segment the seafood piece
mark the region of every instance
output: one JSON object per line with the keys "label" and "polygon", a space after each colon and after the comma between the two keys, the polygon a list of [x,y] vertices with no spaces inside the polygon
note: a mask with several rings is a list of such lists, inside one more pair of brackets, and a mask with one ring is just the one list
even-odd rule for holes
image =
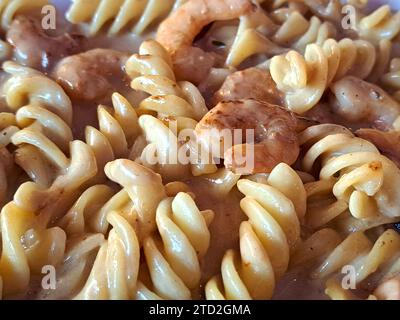
{"label": "seafood piece", "polygon": [[84,100],[88,101],[101,99],[108,94],[111,94],[114,89],[113,81],[120,81],[126,77],[124,70],[124,66],[129,55],[122,52],[110,49],[93,49],[82,53],[65,58],[59,62],[55,69],[54,76],[56,80],[67,92],[71,97],[80,100]]}
{"label": "seafood piece", "polygon": [[52,66],[55,62],[61,58],[77,53],[81,50],[84,40],[83,36],[75,34],[70,34],[66,33],[60,36],[54,37],[47,35],[41,27],[38,21],[24,16],[18,16],[12,23],[6,35],[7,41],[15,47],[16,56],[18,61],[24,65],[37,69],[42,68],[46,69]]}
{"label": "seafood piece", "polygon": [[250,68],[236,72],[228,76],[219,91],[214,96],[214,102],[216,104],[222,101],[228,101],[244,99],[254,99],[273,104],[282,105],[283,103],[282,93],[277,88],[269,72],[256,68]]}
{"label": "seafood piece", "polygon": [[[200,144],[214,157],[224,158],[226,168],[236,173],[243,174],[265,173],[270,171],[281,162],[291,165],[295,162],[299,154],[299,146],[296,132],[300,122],[293,113],[279,106],[255,100],[250,99],[236,101],[222,102],[206,114],[196,127],[196,135]],[[241,134],[241,141],[237,141],[237,129]],[[253,141],[249,141],[248,131],[252,133],[250,137]]]}
{"label": "seafood piece", "polygon": [[195,38],[202,30],[207,25],[215,21],[232,20],[251,13],[257,10],[257,5],[249,0],[193,0],[184,4],[169,16],[160,26],[158,30],[156,40],[166,48],[171,55],[175,71],[179,80],[186,80],[198,84],[206,78],[215,61],[214,56],[210,53],[206,53],[201,49],[192,45]]}
{"label": "seafood piece", "polygon": [[351,76],[347,76],[338,81],[331,86],[331,90],[333,94],[331,98],[331,107],[334,112],[346,120],[355,123],[365,123],[373,127],[383,130],[387,130],[392,129],[395,122],[400,115],[400,106],[389,94],[379,87],[355,77]]}

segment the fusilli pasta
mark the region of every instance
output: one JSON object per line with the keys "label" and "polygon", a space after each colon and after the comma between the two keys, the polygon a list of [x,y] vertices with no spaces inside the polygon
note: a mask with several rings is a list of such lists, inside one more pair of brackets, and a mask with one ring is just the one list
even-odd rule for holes
{"label": "fusilli pasta", "polygon": [[[387,158],[380,154],[376,147],[368,141],[355,137],[348,131],[340,126],[328,125],[321,125],[308,128],[299,135],[300,143],[309,148],[302,161],[303,169],[310,173],[319,158],[321,162],[321,168],[319,172],[320,180],[328,180],[317,184],[322,185],[332,186],[332,193],[338,200],[330,210],[322,210],[327,215],[312,213],[309,218],[312,226],[321,226],[343,212],[343,200],[348,204],[348,210],[354,218],[366,221],[372,221],[376,224],[382,224],[398,216],[397,205],[398,197],[395,186],[399,183],[400,173],[396,165]],[[333,127],[334,133],[330,134]]]}
{"label": "fusilli pasta", "polygon": [[367,41],[361,40],[353,40],[345,38],[337,42],[331,38],[319,44],[311,44],[306,47],[304,56],[295,51],[291,51],[285,55],[275,56],[271,61],[270,69],[272,78],[276,82],[278,89],[284,92],[286,106],[292,110],[301,114],[307,111],[316,105],[320,100],[332,81],[336,81],[347,75],[352,75],[364,79],[370,76],[379,78],[388,66],[391,52],[391,46],[390,42],[386,40],[382,40],[378,50]]}
{"label": "fusilli pasta", "polygon": [[305,206],[306,196],[302,181],[298,176],[295,171],[285,164],[279,164],[271,173],[268,179],[268,184],[255,183],[249,180],[239,180],[238,189],[247,196],[241,201],[241,208],[249,219],[240,225],[240,254],[230,249],[224,256],[221,267],[221,276],[212,278],[206,285],[206,299],[268,299],[272,297],[276,281],[285,273],[288,267],[290,252],[300,238],[300,220],[305,212]]}
{"label": "fusilli pasta", "polygon": [[112,0],[73,0],[66,15],[68,21],[74,24],[78,24],[90,22],[89,34],[93,35],[99,32],[107,22],[112,21],[112,25],[108,31],[110,35],[115,35],[125,28],[134,25],[133,32],[137,34],[141,34],[153,23],[165,17],[172,11],[188,0],[120,0],[116,1]]}

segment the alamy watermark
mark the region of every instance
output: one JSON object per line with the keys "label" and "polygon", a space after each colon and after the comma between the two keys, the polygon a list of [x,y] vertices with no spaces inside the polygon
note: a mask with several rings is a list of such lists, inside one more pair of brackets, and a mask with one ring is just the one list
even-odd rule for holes
{"label": "alamy watermark", "polygon": [[42,7],[41,12],[43,16],[41,21],[41,25],[44,30],[55,30],[57,26],[56,21],[57,23],[57,10],[55,6],[51,5],[46,5]]}
{"label": "alamy watermark", "polygon": [[255,163],[255,129],[218,129],[214,128],[195,131],[191,129],[178,130],[178,125],[176,121],[170,121],[168,124],[168,135],[160,138],[160,140],[147,146],[142,154],[142,161],[150,165],[171,165],[178,164],[185,165],[189,164],[198,165],[221,164],[223,158],[225,164],[236,168],[238,172],[243,171],[250,172],[254,169]]}
{"label": "alamy watermark", "polygon": [[356,289],[357,279],[357,275],[356,268],[352,265],[346,265],[342,267],[341,272],[344,275],[342,279],[341,285],[343,289],[348,290],[354,290]]}
{"label": "alamy watermark", "polygon": [[44,265],[42,268],[41,273],[44,275],[41,282],[41,285],[44,290],[56,290],[57,281],[56,274],[56,268],[52,265]]}

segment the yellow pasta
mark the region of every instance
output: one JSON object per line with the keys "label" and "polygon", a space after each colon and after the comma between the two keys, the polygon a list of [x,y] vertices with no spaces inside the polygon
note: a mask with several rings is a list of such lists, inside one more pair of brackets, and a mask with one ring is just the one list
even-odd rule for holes
{"label": "yellow pasta", "polygon": [[[200,212],[190,195],[186,193],[179,193],[173,198],[166,198],[159,203],[156,215],[156,222],[159,236],[152,235],[143,239],[143,249],[147,268],[150,276],[149,283],[144,283],[138,279],[140,257],[139,242],[135,232],[131,225],[115,211],[109,213],[106,218],[113,227],[109,234],[107,242],[101,247],[86,285],[75,299],[146,299],[163,298],[168,299],[191,298],[191,290],[198,287],[201,275],[199,259],[204,256],[209,246],[210,236],[207,225],[211,222],[213,215],[212,211]],[[158,246],[159,242],[165,246],[161,252]]]}
{"label": "yellow pasta", "polygon": [[318,18],[314,16],[309,21],[299,13],[295,11],[288,18],[279,28],[272,38],[275,43],[286,47],[290,47],[299,52],[305,52],[306,46],[313,43],[321,45],[329,38],[335,38],[337,31],[333,24],[329,22],[323,22]]}
{"label": "yellow pasta", "polygon": [[127,27],[133,27],[132,31],[137,34],[143,33],[149,26],[165,17],[173,10],[188,0],[116,0],[94,0],[90,1],[86,0],[73,0],[66,15],[68,21],[74,24],[79,24],[89,22],[89,34],[94,35],[100,31],[108,21],[112,21],[112,24],[108,32],[111,36],[117,34]]}
{"label": "yellow pasta", "polygon": [[86,142],[92,149],[96,157],[98,172],[97,176],[93,182],[101,182],[105,179],[103,169],[106,163],[118,158],[129,158],[132,150],[135,148],[135,142],[141,131],[138,122],[138,118],[135,110],[127,100],[120,94],[116,93],[112,94],[113,110],[104,105],[100,105],[97,110],[98,125],[99,130],[91,126],[87,126],[85,130],[85,138]]}
{"label": "yellow pasta", "polygon": [[295,51],[291,51],[285,55],[275,56],[271,61],[270,69],[272,77],[280,90],[284,92],[286,106],[292,110],[300,114],[304,113],[315,106],[321,99],[325,91],[333,81],[337,81],[347,75],[351,75],[363,79],[367,78],[368,76],[377,77],[385,71],[387,65],[389,64],[391,43],[386,40],[382,40],[378,50],[366,40],[353,40],[345,38],[337,42],[333,39],[329,39],[318,44],[311,44],[307,46],[304,56]]}
{"label": "yellow pasta", "polygon": [[214,277],[207,284],[205,289],[207,299],[270,299],[274,291],[275,284],[288,269],[290,253],[300,238],[300,222],[305,212],[306,194],[301,180],[293,169],[284,164],[279,164],[271,173],[266,184],[257,183],[249,180],[239,180],[238,189],[247,196],[241,201],[241,208],[249,219],[240,225],[240,253],[230,250],[224,256],[221,267],[221,276]]}
{"label": "yellow pasta", "polygon": [[400,236],[393,230],[387,230],[373,243],[361,232],[357,232],[350,235],[332,251],[329,255],[316,270],[312,273],[312,277],[320,279],[328,279],[327,283],[326,294],[333,299],[353,299],[357,297],[350,289],[347,289],[340,285],[340,278],[335,278],[342,272],[342,268],[346,266],[354,268],[355,284],[359,289],[365,279],[372,279],[373,284],[370,293],[372,294],[374,289],[381,283],[397,275],[400,270],[399,249],[400,251]]}
{"label": "yellow pasta", "polygon": [[110,199],[109,203],[105,205],[106,210],[100,210],[98,214],[94,217],[98,230],[103,230],[102,234],[106,232],[108,224],[105,223],[107,212],[110,211],[109,207],[122,213],[128,221],[137,225],[137,231],[139,238],[143,238],[155,230],[155,219],[156,209],[159,202],[166,197],[166,191],[163,185],[162,180],[160,175],[145,167],[132,161],[123,159],[119,159],[109,163],[105,166],[105,171],[108,178],[123,187],[123,190]]}
{"label": "yellow pasta", "polygon": [[[304,171],[310,172],[318,159],[321,161],[321,169],[319,173],[320,180],[329,180],[325,183],[332,186],[332,193],[338,200],[333,211],[324,211],[326,216],[311,213],[311,224],[316,227],[321,226],[343,212],[343,200],[348,204],[348,210],[354,218],[359,219],[377,221],[382,224],[398,216],[397,205],[398,197],[395,186],[399,183],[400,171],[394,163],[379,153],[376,147],[368,141],[354,137],[348,130],[332,125],[319,125],[307,129],[300,134],[300,143],[309,148],[302,161]],[[332,127],[336,132],[331,133]]]}
{"label": "yellow pasta", "polygon": [[[263,54],[269,56],[280,54],[286,50],[276,44],[268,38],[276,26],[262,10],[256,10],[256,11],[248,15],[240,17],[239,25],[238,25],[235,36],[227,54],[226,66],[233,67],[237,67],[248,58],[257,54]],[[223,40],[223,44],[229,41]]]}
{"label": "yellow pasta", "polygon": [[30,278],[32,274],[40,274],[43,266],[48,265],[55,266],[61,262],[64,254],[66,237],[65,233],[62,229],[57,227],[51,228],[42,227],[38,221],[38,217],[32,212],[21,208],[13,202],[11,202],[3,207],[0,215],[2,232],[2,251],[0,261],[0,272],[3,283],[3,295],[6,296],[16,294],[23,293],[28,289]]}
{"label": "yellow pasta", "polygon": [[389,5],[383,5],[363,18],[359,22],[357,28],[358,33],[360,37],[369,41],[374,44],[378,44],[382,39],[391,40],[395,38],[399,34],[400,30],[400,12],[393,14]]}
{"label": "yellow pasta", "polygon": [[43,288],[38,292],[36,297],[39,299],[53,300],[58,299],[66,299],[76,295],[83,287],[87,279],[93,265],[97,252],[105,240],[103,234],[91,234],[83,233],[79,235],[76,234],[71,237],[67,235],[66,249],[62,261],[56,268],[56,281],[55,285],[58,290],[51,290]]}
{"label": "yellow pasta", "polygon": [[0,112],[0,205],[2,205],[4,200],[5,200],[9,191],[9,184],[8,180],[9,176],[13,174],[12,169],[14,162],[13,156],[7,147],[10,144],[12,135],[19,131],[18,125],[15,118],[14,114],[6,112]]}
{"label": "yellow pasta", "polygon": [[1,24],[2,30],[7,30],[10,26],[14,18],[17,14],[29,12],[33,10],[41,10],[43,6],[49,4],[49,0],[37,0],[33,1],[29,0],[3,0],[0,4]]}
{"label": "yellow pasta", "polygon": [[382,84],[392,92],[394,98],[398,101],[400,101],[400,84],[399,80],[400,70],[400,59],[398,58],[394,58],[390,63],[390,68],[388,72],[382,76],[381,80]]}
{"label": "yellow pasta", "polygon": [[[92,294],[85,291],[91,286],[89,283],[94,275],[96,268],[92,268],[97,252],[99,256],[96,264],[100,263],[102,254],[99,249],[104,250],[104,246],[111,250],[116,250],[114,240],[114,231],[108,232],[109,226],[113,226],[112,217],[118,211],[117,221],[123,221],[123,227],[130,232],[134,232],[139,240],[154,231],[147,226],[154,226],[156,222],[144,219],[152,219],[150,211],[155,209],[159,200],[168,195],[173,196],[183,190],[189,190],[185,184],[176,182],[168,184],[164,188],[158,176],[137,164],[132,163],[134,170],[130,169],[130,181],[124,182],[118,172],[114,170],[107,170],[109,177],[122,184],[126,187],[117,193],[107,185],[96,185],[89,188],[82,193],[78,199],[62,218],[58,220],[57,225],[65,231],[68,237],[67,248],[63,262],[57,269],[57,280],[63,289],[55,292],[42,290],[41,295],[47,299],[64,298],[76,295],[82,290],[87,293],[81,295],[82,300]],[[122,296],[106,296],[109,298],[122,299]],[[104,242],[104,237],[108,234],[108,244]],[[160,196],[148,196],[158,192]],[[118,163],[113,166],[119,171]],[[147,202],[144,197],[144,193],[148,198]],[[103,290],[113,290],[109,287]],[[84,284],[89,281],[85,289]],[[89,272],[93,273],[89,278]],[[125,165],[125,170],[129,170]]]}
{"label": "yellow pasta", "polygon": [[[139,50],[139,54],[135,54],[129,58],[126,64],[126,72],[132,78],[131,87],[135,90],[144,92],[151,95],[139,103],[138,113],[154,114],[158,119],[149,115],[142,115],[139,120],[139,124],[142,129],[148,143],[140,156],[142,162],[170,178],[175,178],[186,174],[187,168],[178,157],[183,154],[185,141],[179,141],[178,137],[181,132],[186,131],[182,139],[189,138],[194,145],[190,148],[197,147],[194,142],[195,136],[193,130],[198,122],[208,111],[204,99],[197,88],[188,81],[176,82],[169,55],[165,49],[155,41],[150,40],[142,43]],[[190,161],[192,165],[192,173],[198,175],[212,173],[218,169],[212,163],[196,164]]]}
{"label": "yellow pasta", "polygon": [[135,291],[139,268],[140,256],[140,250],[139,243],[134,230],[128,222],[116,212],[110,212],[107,216],[107,220],[113,227],[108,236],[107,240],[101,247],[98,253],[87,281],[84,287],[81,291],[75,298],[80,300],[89,299],[115,299],[119,300],[128,299],[133,299],[135,296]]}
{"label": "yellow pasta", "polygon": [[[274,0],[273,3],[273,9],[274,7],[273,16],[281,17],[285,14],[287,18],[295,10],[303,14],[310,13],[319,17],[319,18],[333,22],[336,24],[341,22],[342,16],[342,12],[343,2],[348,2],[350,1],[330,0],[307,0],[303,1],[291,0]],[[357,2],[357,8],[359,5]],[[351,3],[354,5],[356,3]]]}
{"label": "yellow pasta", "polygon": [[[191,290],[197,289],[199,285],[201,276],[201,259],[206,253],[208,249],[210,241],[210,234],[208,227],[213,218],[213,212],[209,210],[205,211],[199,211],[193,199],[187,193],[178,193],[176,197],[163,200],[159,205],[157,209],[156,219],[157,227],[160,237],[159,241],[155,236],[144,239],[143,245],[144,253],[146,259],[147,267],[150,275],[152,290],[159,296],[166,299],[190,299],[191,295]],[[156,244],[161,240],[160,245]]]}

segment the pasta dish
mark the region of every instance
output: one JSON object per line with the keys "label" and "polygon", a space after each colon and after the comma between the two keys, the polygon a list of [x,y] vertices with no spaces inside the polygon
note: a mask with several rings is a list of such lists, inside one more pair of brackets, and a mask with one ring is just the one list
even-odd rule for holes
{"label": "pasta dish", "polygon": [[400,300],[400,12],[393,6],[366,0],[4,0],[0,5],[0,299],[159,300],[331,299],[338,300]]}

